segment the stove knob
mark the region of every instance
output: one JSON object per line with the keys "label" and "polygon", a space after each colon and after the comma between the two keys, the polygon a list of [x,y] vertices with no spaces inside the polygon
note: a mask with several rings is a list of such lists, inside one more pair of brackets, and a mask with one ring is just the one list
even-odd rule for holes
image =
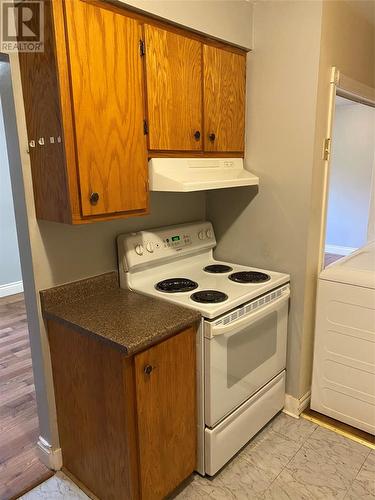
{"label": "stove knob", "polygon": [[201,231],[198,233],[198,237],[200,240],[204,240],[206,236],[204,232],[205,231]]}
{"label": "stove knob", "polygon": [[212,231],[211,229],[207,229],[206,232],[207,239],[208,238],[212,238],[213,234],[212,235]]}
{"label": "stove knob", "polygon": [[143,255],[143,250],[144,252],[143,246],[139,244],[138,243],[135,247],[135,251],[139,256]]}
{"label": "stove knob", "polygon": [[149,253],[153,253],[154,252],[154,248],[153,243],[149,242],[146,244],[146,248]]}

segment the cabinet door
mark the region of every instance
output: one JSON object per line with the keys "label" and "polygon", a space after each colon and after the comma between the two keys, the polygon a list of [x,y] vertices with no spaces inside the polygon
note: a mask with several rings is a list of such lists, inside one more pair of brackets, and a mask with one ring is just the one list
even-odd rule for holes
{"label": "cabinet door", "polygon": [[145,58],[147,85],[147,98],[149,129],[149,150],[202,150],[202,44],[195,40],[149,25],[145,25]]}
{"label": "cabinet door", "polygon": [[141,496],[142,500],[163,498],[174,489],[193,472],[196,464],[196,441],[197,437],[196,402],[196,362],[195,351],[196,333],[194,328],[191,328],[135,356],[136,395],[137,407]]}
{"label": "cabinet door", "polygon": [[147,150],[143,127],[144,112],[143,107],[142,65],[139,51],[140,27],[137,21],[93,4],[79,0],[65,1],[67,33],[70,63],[70,72],[81,201],[83,215],[107,214],[117,212],[134,212],[145,211],[148,204],[147,181]]}
{"label": "cabinet door", "polygon": [[204,71],[204,147],[206,151],[225,151],[240,152],[244,150],[245,106],[246,56],[210,46],[204,45],[203,51]]}

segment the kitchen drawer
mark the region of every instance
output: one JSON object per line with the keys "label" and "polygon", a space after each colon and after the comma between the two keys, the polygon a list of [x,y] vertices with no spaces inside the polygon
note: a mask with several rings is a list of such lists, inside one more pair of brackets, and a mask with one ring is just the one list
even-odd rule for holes
{"label": "kitchen drawer", "polygon": [[284,405],[285,389],[285,370],[266,385],[222,422],[212,429],[208,428],[205,429],[205,470],[208,475],[213,475],[259,431],[263,426],[265,422],[270,420],[276,413],[282,409]]}

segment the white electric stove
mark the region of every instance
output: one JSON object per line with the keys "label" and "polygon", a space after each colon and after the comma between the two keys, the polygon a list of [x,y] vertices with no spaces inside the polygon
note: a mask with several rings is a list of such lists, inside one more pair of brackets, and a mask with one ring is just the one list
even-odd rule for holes
{"label": "white electric stove", "polygon": [[289,276],[281,273],[218,261],[213,258],[213,248],[217,245],[211,222],[196,223],[125,234],[118,237],[119,270],[121,287],[198,310],[202,315],[202,323],[197,335],[198,425],[198,473],[213,475],[257,432],[284,406],[287,326],[289,291]]}

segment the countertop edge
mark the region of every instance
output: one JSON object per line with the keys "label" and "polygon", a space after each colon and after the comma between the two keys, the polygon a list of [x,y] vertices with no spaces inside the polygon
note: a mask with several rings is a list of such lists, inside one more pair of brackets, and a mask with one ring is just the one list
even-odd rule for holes
{"label": "countertop edge", "polygon": [[60,315],[50,312],[43,310],[42,314],[45,321],[53,321],[57,323],[68,327],[73,330],[77,332],[94,338],[122,352],[127,356],[129,356],[129,352],[127,348],[119,343],[112,340],[104,336],[92,331],[64,318]]}
{"label": "countertop edge", "polygon": [[54,321],[60,324],[64,325],[77,332],[86,335],[106,344],[111,347],[123,353],[126,357],[130,357],[151,347],[181,332],[185,329],[196,324],[199,325],[201,318],[200,314],[195,320],[189,320],[181,323],[172,328],[151,337],[149,341],[146,341],[132,349],[130,349],[113,340],[98,333],[83,327],[78,324],[66,319],[60,315],[45,310],[42,312],[43,318],[47,321]]}

